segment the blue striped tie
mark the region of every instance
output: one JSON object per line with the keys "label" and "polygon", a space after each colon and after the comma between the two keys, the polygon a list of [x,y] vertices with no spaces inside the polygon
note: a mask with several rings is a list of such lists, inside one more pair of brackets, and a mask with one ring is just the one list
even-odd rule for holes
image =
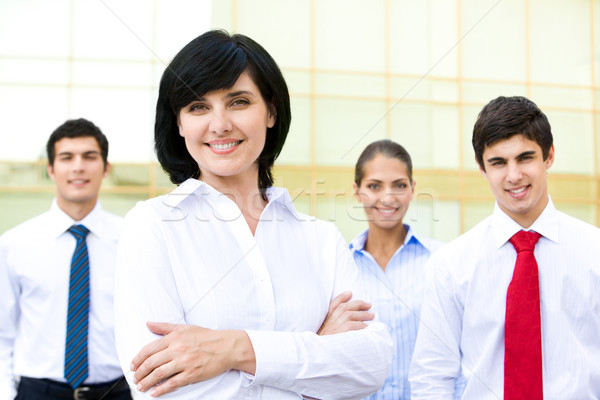
{"label": "blue striped tie", "polygon": [[67,325],[64,373],[65,379],[73,388],[77,388],[88,377],[88,351],[87,347],[89,296],[89,270],[88,255],[86,243],[86,237],[89,231],[84,225],[74,225],[67,230],[76,238],[76,246],[71,263]]}

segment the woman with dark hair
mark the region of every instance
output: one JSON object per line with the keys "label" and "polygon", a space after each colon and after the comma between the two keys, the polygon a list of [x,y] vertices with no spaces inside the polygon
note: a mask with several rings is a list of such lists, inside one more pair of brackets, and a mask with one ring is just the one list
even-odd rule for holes
{"label": "woman with dark hair", "polygon": [[379,322],[354,324],[338,334],[325,335],[337,329],[323,329],[331,300],[348,291],[356,291],[357,269],[336,226],[296,212],[287,190],[273,186],[271,169],[284,144],[291,120],[288,89],[276,63],[262,47],[247,37],[213,30],[193,40],[178,53],[165,71],[160,85],[155,128],[156,153],[161,164],[178,187],[170,194],[139,203],[127,216],[121,240],[115,298],[117,346],[124,370],[142,398],[170,393],[167,398],[256,399],[359,398],[374,392],[383,383],[391,358],[391,341],[386,327]]}
{"label": "woman with dark hair", "polygon": [[419,318],[425,280],[424,265],[432,253],[441,246],[441,242],[418,235],[411,226],[403,222],[414,193],[416,183],[413,178],[411,157],[404,147],[388,139],[372,142],[364,149],[356,163],[354,189],[356,199],[363,205],[368,221],[368,229],[361,233],[351,242],[350,247],[357,265],[367,298],[372,302],[380,320],[389,326],[395,346],[391,369],[382,388],[368,399],[410,399],[410,387],[408,381],[408,373],[419,325]]}

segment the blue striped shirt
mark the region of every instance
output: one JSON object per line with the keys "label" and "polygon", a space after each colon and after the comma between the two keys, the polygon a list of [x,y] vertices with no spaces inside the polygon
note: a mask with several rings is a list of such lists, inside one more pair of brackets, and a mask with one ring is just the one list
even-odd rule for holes
{"label": "blue striped shirt", "polygon": [[364,248],[368,234],[368,229],[352,240],[350,247],[359,270],[367,300],[371,303],[380,321],[387,324],[395,344],[393,361],[384,385],[379,391],[367,398],[371,400],[387,400],[410,399],[410,389],[408,381],[408,374],[419,325],[419,318],[425,281],[424,265],[434,251],[444,244],[439,241],[418,236],[409,225],[404,224],[407,234],[404,242],[391,258],[384,271]]}

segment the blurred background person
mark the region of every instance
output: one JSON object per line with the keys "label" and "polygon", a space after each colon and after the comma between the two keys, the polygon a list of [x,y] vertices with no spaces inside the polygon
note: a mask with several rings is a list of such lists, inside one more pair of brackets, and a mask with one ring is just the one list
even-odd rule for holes
{"label": "blurred background person", "polygon": [[373,400],[394,399],[410,399],[410,388],[408,380],[408,372],[416,340],[425,279],[424,265],[434,251],[442,246],[442,242],[418,235],[411,226],[403,222],[415,192],[416,183],[413,178],[411,157],[404,147],[393,141],[386,139],[370,143],[360,155],[355,166],[355,181],[353,185],[356,199],[363,205],[368,222],[368,228],[351,241],[350,248],[358,267],[366,298],[373,304],[373,310],[382,322],[387,323],[395,345],[392,365],[382,389],[368,398]]}
{"label": "blurred background person", "polygon": [[84,398],[89,399],[122,400],[131,399],[130,392],[119,365],[115,347],[113,327],[113,292],[117,245],[122,219],[102,209],[98,200],[98,194],[103,180],[109,173],[108,140],[98,127],[86,119],[67,120],[53,132],[47,142],[48,174],[56,186],[56,196],[49,211],[23,223],[0,236],[0,380],[0,400],[12,400],[15,396],[14,378],[20,378],[16,395],[17,400],[42,400]]}

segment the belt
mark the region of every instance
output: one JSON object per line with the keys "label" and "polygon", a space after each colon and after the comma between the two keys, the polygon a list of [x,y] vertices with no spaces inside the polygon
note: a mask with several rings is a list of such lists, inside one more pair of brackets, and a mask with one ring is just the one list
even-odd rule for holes
{"label": "belt", "polygon": [[21,385],[28,386],[33,390],[48,394],[58,396],[62,399],[87,400],[110,400],[113,395],[130,389],[124,377],[122,377],[113,381],[99,384],[95,384],[83,385],[73,389],[69,384],[48,379],[42,379],[25,377],[21,377]]}

